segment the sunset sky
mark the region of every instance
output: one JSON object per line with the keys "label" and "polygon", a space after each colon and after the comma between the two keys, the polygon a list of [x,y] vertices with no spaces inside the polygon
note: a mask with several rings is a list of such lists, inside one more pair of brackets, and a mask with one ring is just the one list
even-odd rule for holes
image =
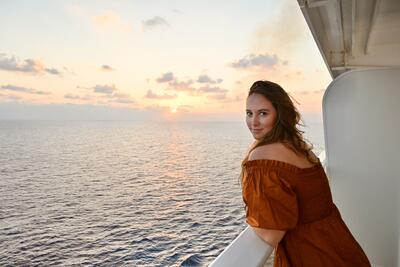
{"label": "sunset sky", "polygon": [[69,1],[56,0],[42,1],[2,1],[0,8],[0,119],[105,119],[198,120],[241,120],[244,115],[246,93],[253,82],[262,79],[268,79],[279,83],[300,103],[299,108],[304,113],[320,113],[323,92],[331,79],[304,19],[296,0],[274,1],[270,0],[256,1],[235,0],[205,1],[162,1],[158,0],[138,1],[117,0]]}

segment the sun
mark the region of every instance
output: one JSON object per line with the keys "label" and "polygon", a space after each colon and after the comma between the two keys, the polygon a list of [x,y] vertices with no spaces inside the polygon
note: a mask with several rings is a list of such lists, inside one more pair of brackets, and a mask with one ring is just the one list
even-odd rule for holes
{"label": "sun", "polygon": [[175,107],[171,109],[171,113],[176,113],[177,112],[177,108]]}

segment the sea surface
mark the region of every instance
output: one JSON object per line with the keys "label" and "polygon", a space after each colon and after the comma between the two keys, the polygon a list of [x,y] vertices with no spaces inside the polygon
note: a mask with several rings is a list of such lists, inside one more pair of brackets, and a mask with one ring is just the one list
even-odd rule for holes
{"label": "sea surface", "polygon": [[[253,140],[244,122],[163,122],[93,121],[0,121],[0,266],[207,266],[245,227],[243,206],[239,181],[240,164],[248,147]],[[322,124],[310,122],[305,130],[307,138],[314,143],[316,154],[323,150],[323,139]]]}

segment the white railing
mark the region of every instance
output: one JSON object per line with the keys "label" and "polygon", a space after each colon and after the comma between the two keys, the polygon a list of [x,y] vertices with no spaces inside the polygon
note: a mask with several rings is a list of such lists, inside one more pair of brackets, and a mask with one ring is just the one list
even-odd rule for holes
{"label": "white railing", "polygon": [[[253,230],[250,226],[247,226],[245,230],[242,231],[236,239],[231,242],[224,250],[208,267],[240,267],[244,266],[249,267],[262,267],[272,252],[271,247],[264,242]],[[326,164],[325,151],[322,151],[318,156],[323,167],[326,168]]]}
{"label": "white railing", "polygon": [[209,266],[212,267],[241,267],[245,266],[252,267],[256,266],[259,267],[263,266],[265,262],[271,254],[271,247],[264,242],[253,230],[250,226],[247,226],[245,230],[241,232],[237,238],[227,247],[225,249]]}

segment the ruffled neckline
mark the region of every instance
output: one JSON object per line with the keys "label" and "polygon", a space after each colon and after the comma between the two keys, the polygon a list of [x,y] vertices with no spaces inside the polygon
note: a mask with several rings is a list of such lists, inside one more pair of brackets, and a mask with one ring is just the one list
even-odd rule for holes
{"label": "ruffled neckline", "polygon": [[302,168],[287,162],[282,161],[278,160],[268,159],[256,159],[254,160],[248,160],[244,162],[242,166],[245,167],[257,167],[255,166],[264,167],[276,167],[285,169],[293,172],[300,173],[304,173],[313,172],[322,168],[322,165],[318,158],[318,163],[314,164],[313,166]]}

